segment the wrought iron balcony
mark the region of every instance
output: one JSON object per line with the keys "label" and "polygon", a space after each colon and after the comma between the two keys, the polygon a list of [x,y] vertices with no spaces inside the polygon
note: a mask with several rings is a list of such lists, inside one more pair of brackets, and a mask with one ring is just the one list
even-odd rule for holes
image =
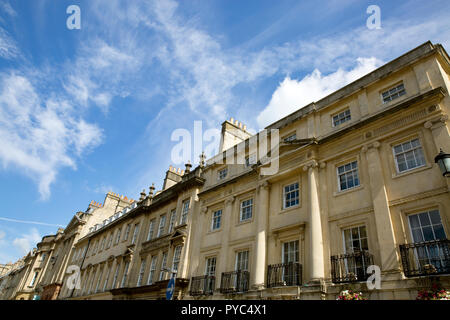
{"label": "wrought iron balcony", "polygon": [[438,240],[407,244],[400,245],[400,251],[403,269],[404,273],[406,277],[421,276],[429,275],[448,274],[450,273],[450,239],[445,239],[443,240]]}
{"label": "wrought iron balcony", "polygon": [[272,287],[287,286],[297,286],[302,284],[302,264],[294,262],[289,262],[291,263],[276,264],[268,266],[267,283],[268,288]]}
{"label": "wrought iron balcony", "polygon": [[331,263],[332,283],[345,283],[365,281],[367,280],[369,276],[366,272],[367,267],[373,264],[373,255],[366,251],[360,251],[352,253],[332,256],[331,257]]}
{"label": "wrought iron balcony", "polygon": [[222,273],[221,283],[220,290],[221,293],[233,293],[244,292],[248,291],[249,283],[249,271],[233,271],[231,272],[226,272]]}
{"label": "wrought iron balcony", "polygon": [[204,275],[206,276],[202,276],[192,277],[191,282],[190,292],[189,292],[191,296],[208,295],[213,295],[215,287],[215,276],[210,276]]}

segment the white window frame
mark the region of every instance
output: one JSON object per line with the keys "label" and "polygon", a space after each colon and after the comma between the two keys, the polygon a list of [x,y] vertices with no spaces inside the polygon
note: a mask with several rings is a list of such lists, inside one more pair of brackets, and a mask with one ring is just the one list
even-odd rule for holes
{"label": "white window frame", "polygon": [[[390,102],[404,95],[406,95],[406,89],[403,82],[402,82],[398,84],[389,88],[390,89],[385,90],[380,93],[381,100],[383,104],[389,103]],[[384,93],[388,93],[389,100],[386,101],[384,96],[383,98]],[[390,93],[391,90],[395,90],[394,92]],[[398,94],[398,92],[403,92],[402,94]],[[402,86],[402,87],[399,91],[399,87]],[[397,95],[393,98],[392,97],[393,95]]]}
{"label": "white window frame", "polygon": [[[360,245],[360,251],[364,250],[368,251],[369,249],[369,240],[368,229],[366,225],[362,224],[363,225],[358,225],[342,229],[343,248],[345,254],[350,254],[355,252],[348,252],[346,246],[347,248],[346,244],[345,231],[348,230],[350,231],[351,241],[352,242],[354,241],[352,231],[352,229],[358,229],[358,238]],[[367,249],[362,249],[361,247],[362,241],[360,240],[365,239],[367,240]],[[365,228],[366,233],[366,237],[362,238],[361,237],[361,232],[360,228]]]}
{"label": "white window frame", "polygon": [[39,271],[35,271],[32,279],[29,285],[29,287],[33,287],[35,285],[37,278],[39,274]]}
{"label": "white window frame", "polygon": [[[249,267],[249,250],[242,250],[236,252],[235,261],[235,271],[248,271]],[[238,266],[242,264],[241,261],[247,261],[243,264],[247,267],[243,269],[238,269]],[[244,256],[243,257],[243,258],[240,257]],[[244,258],[246,259],[243,259]]]}
{"label": "white window frame", "polygon": [[105,267],[103,267],[99,269],[99,275],[98,277],[96,286],[95,291],[96,293],[99,292],[100,284],[102,279],[104,268]]}
{"label": "white window frame", "polygon": [[111,271],[112,268],[108,268],[108,267],[106,264],[105,267],[107,270],[107,271],[103,287],[103,291],[102,289],[103,292],[107,290],[106,289],[108,282]]}
{"label": "white window frame", "polygon": [[292,132],[294,133],[289,134],[283,138],[283,142],[288,142],[293,141],[297,139],[296,134],[296,132]]}
{"label": "white window frame", "polygon": [[142,285],[142,281],[144,277],[146,263],[146,259],[144,258],[141,262],[141,264],[138,277],[137,283],[137,287],[141,286]]}
{"label": "white window frame", "polygon": [[[220,209],[213,212],[212,215],[211,231],[219,230],[221,228],[222,216],[222,209]],[[218,213],[220,212],[220,214],[218,215],[215,214]]]}
{"label": "white window frame", "polygon": [[166,214],[162,215],[160,217],[158,229],[157,237],[159,237],[163,235],[164,233],[165,226],[166,222]]}
{"label": "white window frame", "polygon": [[[214,255],[214,257],[210,257],[206,258],[205,267],[205,275],[208,276],[215,276],[216,272],[217,263],[217,259]],[[213,272],[211,271],[214,270]]]}
{"label": "white window frame", "polygon": [[[182,210],[180,218],[180,225],[182,225],[186,223],[187,221],[187,217],[189,213],[190,207],[190,198],[182,202]],[[187,203],[187,207],[186,205]]]}
{"label": "white window frame", "polygon": [[[282,262],[283,264],[291,262],[295,262],[298,263],[300,258],[299,244],[300,246],[299,240],[293,240],[289,241],[283,242],[282,249]],[[294,260],[297,260],[295,261],[286,261],[285,257],[286,253],[286,250],[285,245],[289,245],[289,250],[290,248],[289,243],[290,245],[291,243],[295,243],[294,247]],[[288,252],[288,257],[290,253],[291,252]]]}
{"label": "white window frame", "polygon": [[149,227],[149,229],[147,237],[147,241],[149,241],[153,239],[154,233],[154,227],[156,219],[152,219],[150,222]]}
{"label": "white window frame", "polygon": [[[240,206],[240,210],[239,221],[242,222],[250,220],[253,218],[253,198],[251,198],[241,201]],[[248,209],[246,208],[250,208],[250,216],[243,219],[243,217],[244,209]],[[244,204],[244,203],[250,203],[245,205]]]}
{"label": "white window frame", "polygon": [[[337,127],[341,125],[346,122],[351,121],[351,113],[350,108],[347,108],[341,111],[336,114],[332,115],[331,119],[332,121],[332,127]],[[335,122],[335,120],[336,116],[337,118]]]}
{"label": "white window frame", "polygon": [[126,284],[127,279],[128,277],[128,273],[129,269],[130,261],[126,261],[124,268],[124,272],[122,276],[121,286],[119,287],[123,288]]}
{"label": "white window frame", "polygon": [[136,223],[138,224],[135,224],[132,240],[131,244],[135,244],[137,240],[139,233],[140,223]]}
{"label": "white window frame", "polygon": [[115,274],[114,272],[113,282],[111,288],[111,289],[115,289],[117,285],[117,281],[121,265],[121,263],[118,263],[116,267]]}
{"label": "white window frame", "polygon": [[156,272],[157,258],[156,254],[155,256],[152,256],[151,261],[149,273],[147,281],[148,286],[149,285],[153,284],[153,279]]}
{"label": "white window frame", "polygon": [[[415,137],[404,141],[403,142],[392,145],[392,150],[396,168],[397,173],[400,174],[407,172],[426,166],[426,161],[425,154],[421,141],[419,137]],[[418,150],[419,148],[423,158],[423,163],[417,166],[400,171],[398,163],[397,156],[403,154],[410,152],[413,152],[413,156],[417,164],[416,154],[415,156],[414,150]],[[397,154],[395,150],[396,147],[401,146],[403,150],[403,144],[408,143],[408,142],[412,144],[413,143],[411,142],[416,140],[419,142],[419,146],[414,147],[406,151],[403,151]],[[405,158],[406,160],[406,155]],[[407,166],[407,161],[406,164]]]}
{"label": "white window frame", "polygon": [[168,251],[164,252],[163,251],[162,258],[160,271],[159,280],[160,281],[164,280],[166,272],[167,271],[163,270],[167,268]]}
{"label": "white window frame", "polygon": [[[287,209],[295,207],[300,205],[300,195],[301,197],[300,190],[300,183],[298,182],[292,182],[294,183],[287,184],[283,186],[283,209]],[[286,206],[286,195],[287,195],[286,191],[286,187],[289,187],[296,184],[297,184],[298,196],[298,201],[297,203],[292,205]],[[288,192],[294,192],[297,190],[295,189],[291,191]]]}
{"label": "white window frame", "polygon": [[[174,252],[172,262],[172,271],[178,271],[179,266],[181,259],[181,254],[183,247],[182,245],[179,245],[174,248]],[[176,265],[176,269],[175,267]]]}
{"label": "white window frame", "polygon": [[218,170],[218,175],[217,179],[219,180],[223,180],[226,179],[226,178],[228,174],[228,167],[225,167],[225,168]]}
{"label": "white window frame", "polygon": [[124,237],[123,241],[127,241],[128,239],[131,228],[131,223],[129,224],[127,224]]}
{"label": "white window frame", "polygon": [[[353,189],[360,186],[362,184],[361,183],[359,175],[359,170],[358,161],[356,160],[352,160],[354,161],[347,162],[343,164],[336,167],[337,180],[338,186],[338,190],[341,191],[345,191]],[[356,186],[355,182],[352,187],[348,187],[344,189],[341,188],[341,181],[340,176],[344,174],[347,178],[347,174],[352,173],[353,179],[354,177],[353,172],[356,171],[356,178],[358,179],[358,183]],[[356,162],[356,167],[354,170],[351,166],[350,170],[346,171],[345,170],[345,166],[349,164],[352,166],[354,162],[355,164]],[[344,167],[344,171],[341,173],[339,173],[339,168],[342,168],[340,167]]]}
{"label": "white window frame", "polygon": [[176,219],[176,209],[173,209],[170,214],[169,224],[168,233],[172,233],[175,227]]}
{"label": "white window frame", "polygon": [[121,226],[119,229],[118,227],[118,232],[117,232],[115,244],[118,244],[120,240],[122,228]]}
{"label": "white window frame", "polygon": [[[412,214],[408,214],[408,222],[410,233],[411,239],[413,243],[416,243],[414,239],[413,230],[411,223],[411,216],[415,216],[419,216],[420,214],[427,213],[428,217],[429,218],[431,223],[430,225],[433,235],[436,241],[436,237],[435,232],[433,226],[437,225],[431,222],[430,212],[435,211],[437,211],[439,215],[440,220],[440,224],[442,227],[444,234],[447,239],[447,234],[443,223],[441,213],[439,209],[431,209]],[[419,217],[418,217],[419,225],[422,236],[423,241],[427,241],[423,233],[423,227]]]}

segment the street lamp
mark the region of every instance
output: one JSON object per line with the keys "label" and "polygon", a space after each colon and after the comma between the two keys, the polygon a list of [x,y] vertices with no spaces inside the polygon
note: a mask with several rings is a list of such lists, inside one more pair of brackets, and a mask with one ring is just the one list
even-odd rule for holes
{"label": "street lamp", "polygon": [[450,175],[450,154],[444,153],[444,152],[441,147],[440,149],[440,153],[435,157],[435,163],[438,163],[438,165],[444,177],[449,177]]}

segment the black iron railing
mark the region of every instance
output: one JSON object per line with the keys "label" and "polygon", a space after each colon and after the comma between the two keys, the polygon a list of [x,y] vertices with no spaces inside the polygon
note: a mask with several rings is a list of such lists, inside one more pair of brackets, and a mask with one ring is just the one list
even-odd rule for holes
{"label": "black iron railing", "polygon": [[373,255],[366,251],[360,251],[352,253],[332,256],[331,257],[331,263],[332,283],[346,283],[353,282],[366,281],[370,275],[366,273],[367,268],[369,265],[373,265]]}
{"label": "black iron railing", "polygon": [[403,269],[405,276],[408,277],[429,275],[450,274],[450,239],[445,239],[443,240],[438,240],[407,244],[399,245]]}
{"label": "black iron railing", "polygon": [[249,271],[233,271],[231,272],[226,272],[222,273],[221,283],[220,290],[221,293],[231,293],[244,292],[248,291],[249,285]]}
{"label": "black iron railing", "polygon": [[276,264],[268,266],[267,281],[267,287],[291,286],[302,285],[302,264],[295,262],[289,262],[291,263]]}
{"label": "black iron railing", "polygon": [[190,294],[191,296],[208,295],[213,295],[215,287],[215,276],[210,276],[204,275],[206,276],[202,276],[192,277],[191,281]]}

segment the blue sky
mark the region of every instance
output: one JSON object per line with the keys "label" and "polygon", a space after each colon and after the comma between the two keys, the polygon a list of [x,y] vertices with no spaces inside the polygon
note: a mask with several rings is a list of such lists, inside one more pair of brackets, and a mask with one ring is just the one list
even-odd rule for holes
{"label": "blue sky", "polygon": [[[255,1],[199,1],[152,1],[0,0],[0,202],[0,263],[15,260],[27,253],[43,235],[55,233],[58,225],[66,225],[75,212],[86,209],[91,200],[102,202],[106,192],[111,191],[137,199],[142,189],[147,189],[153,181],[159,189],[169,165],[184,166],[171,161],[171,150],[177,144],[170,136],[177,127],[193,131],[194,121],[201,121],[203,130],[219,127],[226,118],[235,117],[255,131],[310,102],[315,101],[428,40],[443,44],[448,51],[450,43],[450,3],[446,1]],[[66,7],[75,4],[81,8],[81,30],[68,30]],[[370,30],[366,25],[368,5],[378,5],[381,10],[381,30]],[[198,162],[197,154],[192,154],[192,162]]]}

